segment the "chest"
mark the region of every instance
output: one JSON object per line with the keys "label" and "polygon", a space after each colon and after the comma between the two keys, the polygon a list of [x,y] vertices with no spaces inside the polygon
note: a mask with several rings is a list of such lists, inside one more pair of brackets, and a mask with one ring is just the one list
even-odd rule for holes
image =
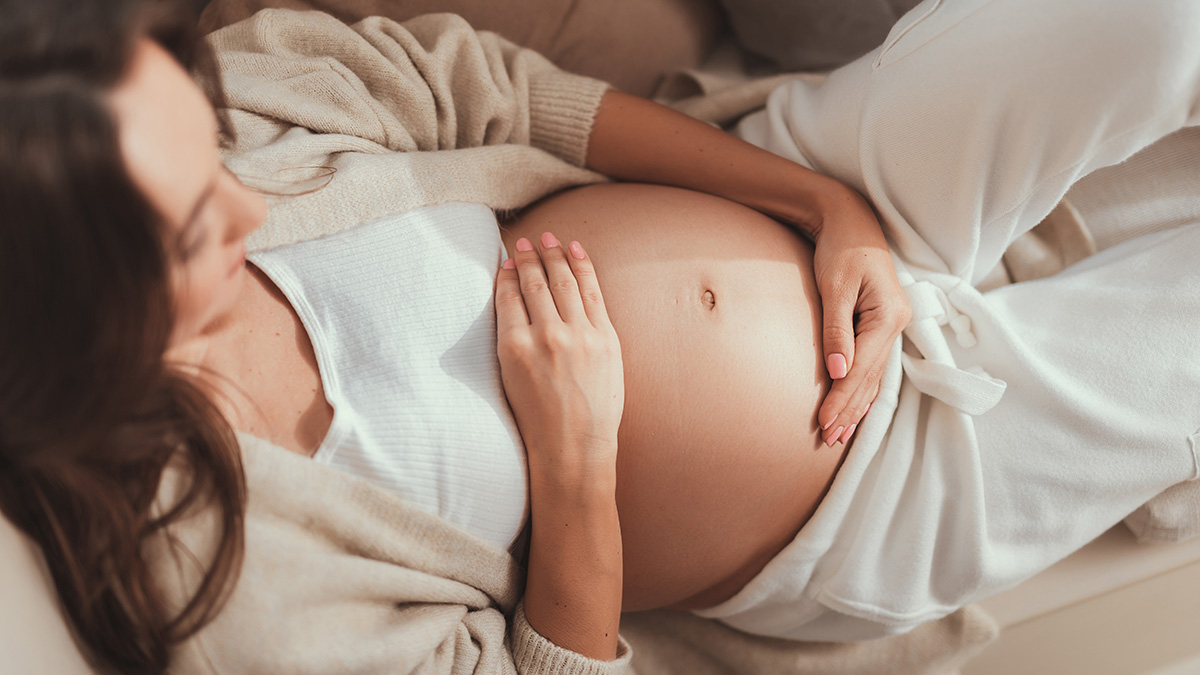
{"label": "chest", "polygon": [[228,331],[229,336],[214,360],[221,402],[228,417],[238,430],[266,439],[279,446],[305,456],[314,455],[328,432],[335,412],[326,398],[313,346],[301,321],[285,297],[269,278],[253,265],[249,265],[247,283]]}

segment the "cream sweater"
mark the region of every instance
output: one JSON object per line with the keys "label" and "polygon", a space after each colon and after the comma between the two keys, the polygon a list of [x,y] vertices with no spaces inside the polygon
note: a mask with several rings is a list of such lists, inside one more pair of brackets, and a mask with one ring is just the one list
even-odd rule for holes
{"label": "cream sweater", "polygon": [[480,203],[499,210],[519,208],[566,187],[604,180],[601,175],[582,169],[593,117],[608,84],[562,72],[538,54],[519,48],[490,33],[475,33],[461,18],[449,14],[423,16],[401,24],[374,16],[350,27],[323,13],[266,9],[249,19],[215,32],[209,37],[218,54],[238,141],[224,156],[228,167],[250,183],[295,193],[286,183],[298,183],[301,190],[324,186],[307,194],[272,199],[268,223],[251,237],[251,249],[261,249],[312,238],[416,207],[449,202]]}
{"label": "cream sweater", "polygon": [[[426,16],[402,24],[374,18],[349,27],[323,14],[269,10],[213,34],[239,139],[225,156],[227,165],[246,180],[273,188],[310,177],[323,188],[300,196],[272,198],[270,218],[251,243],[255,250],[310,239],[417,206],[456,201],[480,203],[498,209],[516,208],[567,186],[604,180],[580,167],[586,152],[591,123],[606,84],[560,72],[541,57],[486,33],[477,33],[450,14]],[[250,436],[241,436],[248,491],[245,560],[237,585],[218,618],[175,653],[175,673],[632,673],[630,645],[622,639],[617,661],[594,661],[551,644],[526,623],[520,604],[524,573],[511,556],[367,483]],[[641,674],[747,672],[939,672],[962,662],[996,636],[995,624],[979,610],[968,608],[902,636],[860,645],[802,644],[750,637],[706,620],[671,611],[635,615],[626,621],[629,637],[638,644]],[[164,591],[177,604],[189,597],[214,546],[212,514],[204,511],[174,528],[179,544],[156,551]],[[161,498],[169,504],[174,483],[168,476]]]}

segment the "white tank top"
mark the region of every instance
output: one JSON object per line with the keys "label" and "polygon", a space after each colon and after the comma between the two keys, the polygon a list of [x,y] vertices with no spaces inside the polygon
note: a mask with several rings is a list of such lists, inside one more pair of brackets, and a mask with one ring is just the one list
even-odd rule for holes
{"label": "white tank top", "polygon": [[486,206],[456,203],[427,207],[387,217],[327,237],[256,253],[248,256],[283,292],[301,319],[312,342],[326,398],[334,410],[331,427],[313,459],[364,478],[502,548],[508,548],[520,532],[528,511],[525,451],[502,387],[497,353],[493,290],[495,276],[505,254],[494,215]]}

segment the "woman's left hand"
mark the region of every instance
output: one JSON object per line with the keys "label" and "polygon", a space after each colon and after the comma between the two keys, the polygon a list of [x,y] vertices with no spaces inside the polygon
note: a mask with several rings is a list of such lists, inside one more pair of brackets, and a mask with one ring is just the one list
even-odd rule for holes
{"label": "woman's left hand", "polygon": [[894,269],[886,241],[873,210],[857,192],[847,187],[822,209],[820,222],[815,229],[814,275],[822,302],[824,359],[833,384],[819,410],[817,418],[827,445],[847,442],[878,393],[883,370],[893,344],[911,318],[911,311]]}
{"label": "woman's left hand", "polygon": [[619,179],[679,186],[724,197],[768,214],[812,236],[815,242],[814,270],[824,309],[823,328],[825,364],[834,383],[817,413],[827,443],[846,442],[876,395],[890,349],[912,314],[900,287],[882,231],[871,207],[856,191],[838,181],[752,145],[714,127],[654,103],[611,90],[605,94],[595,118],[586,156],[586,167]]}

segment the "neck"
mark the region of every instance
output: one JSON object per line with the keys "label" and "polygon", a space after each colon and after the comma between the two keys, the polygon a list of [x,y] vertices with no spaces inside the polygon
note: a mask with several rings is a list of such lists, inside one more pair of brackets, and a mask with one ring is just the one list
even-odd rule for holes
{"label": "neck", "polygon": [[166,362],[192,369],[197,368],[205,364],[211,349],[212,339],[210,335],[204,333],[174,345],[167,350],[164,356]]}

